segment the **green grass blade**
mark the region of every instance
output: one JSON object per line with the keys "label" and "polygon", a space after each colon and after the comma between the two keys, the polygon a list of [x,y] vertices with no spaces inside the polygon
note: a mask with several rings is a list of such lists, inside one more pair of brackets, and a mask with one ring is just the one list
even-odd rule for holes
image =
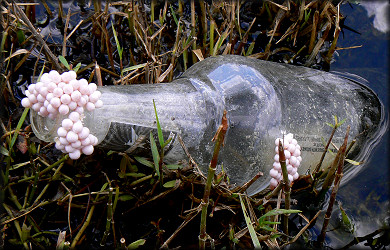
{"label": "green grass blade", "polygon": [[178,20],[176,16],[175,11],[174,11],[172,6],[170,3],[170,9],[173,17],[177,27],[179,24],[178,25]]}
{"label": "green grass blade", "polygon": [[154,109],[156,118],[157,126],[158,138],[160,145],[160,146],[163,151],[164,145],[164,140],[162,131],[159,121],[156,107],[154,99],[153,101]]}
{"label": "green grass blade", "polygon": [[159,165],[160,156],[159,155],[156,143],[154,138],[152,132],[150,132],[150,142],[151,148],[154,164],[154,168],[158,176],[160,176]]}
{"label": "green grass blade", "polygon": [[75,71],[77,73],[81,66],[81,65],[80,61],[73,69],[73,71]]}
{"label": "green grass blade", "polygon": [[261,246],[255,231],[251,221],[247,213],[244,203],[242,199],[242,197],[241,195],[239,196],[242,209],[245,220],[251,237],[253,244],[255,249],[261,249]]}
{"label": "green grass blade", "polygon": [[155,168],[154,167],[153,163],[149,161],[145,158],[144,157],[134,156],[134,159],[140,163],[151,168]]}
{"label": "green grass blade", "polygon": [[123,69],[122,71],[123,73],[126,72],[134,70],[145,67],[147,64],[148,63],[142,63],[144,64],[140,64],[128,67]]}
{"label": "green grass blade", "polygon": [[283,209],[275,209],[273,210],[272,210],[268,212],[262,216],[261,215],[260,219],[263,218],[270,216],[272,216],[284,214],[298,213],[303,212],[299,210]]}
{"label": "green grass blade", "polygon": [[9,150],[10,152],[16,140],[20,130],[21,126],[22,126],[25,119],[28,113],[29,109],[30,108],[25,108],[21,117],[19,121],[15,130],[15,132],[10,143],[9,148]]}
{"label": "green grass blade", "polygon": [[114,37],[116,44],[116,45],[120,59],[122,59],[122,52],[123,50],[120,45],[117,35],[116,31],[112,22],[111,23],[111,24],[113,32]]}
{"label": "green grass blade", "polygon": [[60,62],[69,70],[71,70],[70,67],[69,63],[67,62],[66,58],[61,55],[58,57]]}

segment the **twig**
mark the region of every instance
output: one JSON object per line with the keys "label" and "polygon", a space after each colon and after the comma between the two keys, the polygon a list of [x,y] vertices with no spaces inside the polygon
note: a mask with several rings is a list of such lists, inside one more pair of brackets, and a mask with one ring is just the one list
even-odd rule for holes
{"label": "twig", "polygon": [[209,198],[212,184],[217,164],[218,157],[220,149],[224,142],[224,138],[228,128],[228,124],[226,116],[227,112],[225,109],[224,111],[221,124],[218,129],[213,139],[215,141],[215,145],[212,159],[210,163],[208,173],[206,185],[204,191],[204,195],[201,203],[202,209],[200,229],[199,242],[199,249],[205,249],[205,244],[208,237],[206,230],[206,226],[207,210],[209,203]]}
{"label": "twig", "polygon": [[343,174],[343,172],[342,174],[344,162],[346,149],[347,147],[347,143],[349,134],[350,126],[348,126],[344,140],[344,142],[340,148],[339,152],[341,152],[341,157],[339,161],[337,172],[335,177],[334,184],[330,198],[329,203],[326,214],[325,215],[323,226],[320,234],[318,238],[317,239],[317,245],[322,246],[325,239],[326,231],[332,212],[334,203],[336,198],[336,196]]}
{"label": "twig", "polygon": [[192,212],[191,214],[187,215],[186,219],[183,222],[175,231],[163,244],[160,249],[163,249],[168,248],[168,244],[177,236],[178,232],[182,229],[193,219],[194,219],[201,210],[199,205],[197,209]]}
{"label": "twig", "polygon": [[[281,140],[279,140],[279,144],[278,148],[279,154],[279,160],[281,165],[283,176],[283,180],[284,184],[283,185],[283,189],[285,196],[285,209],[288,210],[290,209],[290,199],[291,187],[290,182],[288,178],[288,173],[286,165],[286,158],[284,152],[284,147]],[[283,231],[287,236],[288,234],[288,220],[289,214],[284,214],[283,217]]]}
{"label": "twig", "polygon": [[61,71],[62,69],[61,65],[59,64],[56,56],[52,53],[50,49],[46,43],[43,39],[41,35],[37,32],[35,28],[26,15],[15,2],[16,1],[12,0],[13,6],[16,9],[19,14],[19,16],[23,21],[29,28],[31,32],[32,32],[34,36],[40,43],[43,47],[48,56],[51,60],[57,70],[57,71]]}

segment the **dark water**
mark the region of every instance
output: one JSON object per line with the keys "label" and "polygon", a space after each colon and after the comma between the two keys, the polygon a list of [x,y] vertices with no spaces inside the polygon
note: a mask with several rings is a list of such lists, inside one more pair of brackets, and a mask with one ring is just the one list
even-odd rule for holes
{"label": "dark water", "polygon": [[[387,118],[389,111],[389,57],[388,52],[389,38],[388,33],[384,32],[389,24],[388,20],[383,18],[383,13],[389,14],[389,4],[385,1],[376,2],[364,1],[363,6],[344,4],[340,10],[347,17],[344,24],[361,33],[360,35],[348,30],[344,29],[344,37],[340,34],[338,46],[345,47],[361,45],[364,47],[346,50],[339,50],[334,62],[331,66],[331,70],[356,74],[368,80],[370,86],[378,95],[384,105]],[[341,202],[344,209],[354,224],[355,230],[353,234],[341,229],[329,232],[326,239],[331,247],[341,247],[352,241],[354,236],[364,236],[373,232],[384,225],[390,225],[389,208],[389,135],[388,128],[383,137],[373,151],[366,163],[362,166],[362,170],[339,190],[337,201]],[[340,216],[340,211],[336,205],[336,209],[332,215],[331,225],[327,228],[330,230],[338,226],[338,216]],[[372,11],[376,9],[376,15],[368,16]]]}

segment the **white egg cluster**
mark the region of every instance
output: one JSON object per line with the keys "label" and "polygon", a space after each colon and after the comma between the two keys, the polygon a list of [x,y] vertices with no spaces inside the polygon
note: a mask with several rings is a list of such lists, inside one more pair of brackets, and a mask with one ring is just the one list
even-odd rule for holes
{"label": "white egg cluster", "polygon": [[44,73],[38,83],[29,85],[28,90],[25,91],[26,97],[22,99],[22,105],[25,107],[30,107],[40,115],[44,117],[48,117],[54,120],[58,113],[65,115],[72,111],[78,111],[80,114],[84,112],[84,108],[91,111],[102,106],[103,102],[100,100],[101,92],[97,91],[97,87],[95,83],[88,84],[88,80],[84,79],[77,80],[76,72],[72,71],[65,72],[60,75],[57,71],[53,70],[48,73]]}
{"label": "white egg cluster", "polygon": [[93,153],[94,147],[98,141],[97,137],[91,134],[88,128],[83,126],[81,116],[78,112],[71,112],[68,117],[62,121],[62,126],[58,128],[57,132],[58,136],[55,140],[56,140],[55,147],[65,153],[69,153],[69,157],[72,159],[78,159],[82,153],[89,155]]}
{"label": "white egg cluster", "polygon": [[284,136],[284,141],[282,138],[278,138],[274,141],[276,146],[275,151],[276,154],[274,158],[273,168],[269,172],[272,178],[270,182],[270,189],[274,189],[283,178],[282,170],[281,165],[279,161],[279,148],[278,150],[279,141],[281,141],[283,146],[285,158],[286,158],[286,166],[288,173],[288,178],[290,182],[294,181],[294,180],[298,179],[299,175],[297,170],[302,160],[301,153],[301,148],[298,144],[297,140],[293,138],[293,134],[290,133]]}
{"label": "white egg cluster", "polygon": [[101,92],[97,90],[96,84],[92,83],[88,84],[86,79],[77,80],[77,73],[73,71],[64,72],[61,76],[57,71],[53,70],[48,73],[43,73],[38,83],[29,85],[28,90],[25,91],[26,97],[21,100],[22,106],[31,108],[41,116],[55,120],[59,114],[64,115],[70,113],[67,118],[62,121],[62,126],[58,128],[57,133],[58,137],[54,138],[56,142],[55,147],[65,153],[69,153],[70,159],[78,159],[82,153],[88,155],[92,154],[94,150],[94,146],[98,144],[98,138],[91,134],[88,128],[83,126],[82,122],[84,110],[92,111],[96,108],[100,108],[104,103],[100,100]]}

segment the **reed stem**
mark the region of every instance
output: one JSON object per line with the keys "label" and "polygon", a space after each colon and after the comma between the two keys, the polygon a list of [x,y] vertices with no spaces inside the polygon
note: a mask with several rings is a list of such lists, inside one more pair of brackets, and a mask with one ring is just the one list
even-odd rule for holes
{"label": "reed stem", "polygon": [[207,210],[209,203],[209,199],[212,183],[214,176],[217,164],[218,157],[220,149],[224,142],[224,138],[228,128],[228,125],[226,115],[227,113],[225,109],[224,111],[221,124],[218,129],[213,139],[211,140],[215,141],[213,156],[209,166],[207,180],[202,201],[201,202],[202,209],[201,218],[200,228],[199,243],[199,249],[205,249],[206,245],[206,241],[208,237],[206,230]]}

